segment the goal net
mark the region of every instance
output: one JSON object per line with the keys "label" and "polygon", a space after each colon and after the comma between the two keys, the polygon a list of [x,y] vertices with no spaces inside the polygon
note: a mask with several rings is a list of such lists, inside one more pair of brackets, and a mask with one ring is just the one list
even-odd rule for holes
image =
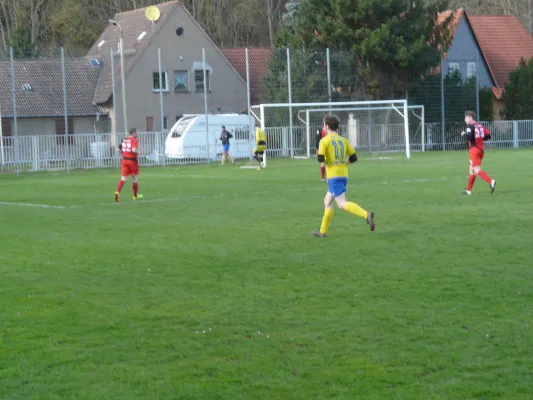
{"label": "goal net", "polygon": [[405,100],[382,101],[311,103],[265,104],[252,106],[252,112],[258,123],[267,134],[268,140],[268,152],[270,157],[309,158],[316,153],[317,139],[317,134],[322,128],[322,122],[324,115],[329,113],[338,116],[340,120],[339,134],[347,138],[359,153],[366,151],[373,154],[389,152],[403,152],[408,159],[412,150],[424,150],[424,106],[408,106]]}

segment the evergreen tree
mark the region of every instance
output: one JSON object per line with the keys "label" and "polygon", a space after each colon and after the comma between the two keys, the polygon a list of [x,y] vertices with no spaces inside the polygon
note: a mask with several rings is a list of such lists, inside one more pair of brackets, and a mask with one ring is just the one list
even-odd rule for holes
{"label": "evergreen tree", "polygon": [[[449,25],[452,20],[453,14],[443,24],[438,25],[438,13],[448,8],[445,0],[439,0],[428,5],[424,0],[415,0],[408,2],[393,0],[361,0],[356,2],[352,0],[301,0],[291,6],[277,37],[277,47],[288,47],[296,51],[324,51],[329,47],[332,52],[331,63],[332,85],[335,89],[335,94],[338,98],[357,100],[400,97],[405,97],[406,89],[440,63],[442,49],[449,43]],[[270,65],[271,70],[277,73],[284,69],[284,60],[274,57]],[[317,97],[312,86],[306,85],[307,99]],[[314,77],[307,75],[305,81],[309,83]],[[272,96],[269,101],[278,101],[278,96]],[[322,80],[327,78],[323,73]]]}
{"label": "evergreen tree", "polygon": [[504,108],[501,116],[508,120],[514,120],[533,119],[533,57],[528,62],[522,58],[518,68],[510,73],[508,81],[505,86],[503,96]]}

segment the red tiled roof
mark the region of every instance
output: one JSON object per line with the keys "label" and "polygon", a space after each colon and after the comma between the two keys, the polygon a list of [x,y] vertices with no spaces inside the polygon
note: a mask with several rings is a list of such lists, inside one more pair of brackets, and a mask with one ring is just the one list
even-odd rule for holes
{"label": "red tiled roof", "polygon": [[[497,88],[503,89],[508,79],[509,73],[517,68],[521,59],[524,58],[528,61],[533,55],[533,39],[515,16],[499,16],[477,15],[469,15],[468,18],[485,60],[496,84]],[[498,97],[497,93],[494,94]]]}
{"label": "red tiled roof", "polygon": [[[470,25],[490,74],[496,86],[492,90],[496,98],[501,99],[502,93],[510,72],[517,68],[522,57],[528,60],[533,56],[533,39],[515,16],[507,16],[469,15],[461,8],[456,10],[450,10],[438,14],[438,23],[441,24],[455,12],[455,16],[450,24],[450,32],[452,40],[460,21],[464,15]],[[446,59],[447,53],[443,53]]]}
{"label": "red tiled roof", "polygon": [[[269,73],[268,64],[272,54],[272,48],[248,48],[249,62],[251,95],[252,101],[253,102],[259,101],[260,97],[261,83],[262,78]],[[220,48],[223,54],[246,82],[247,78],[246,73],[246,50],[243,48]]]}

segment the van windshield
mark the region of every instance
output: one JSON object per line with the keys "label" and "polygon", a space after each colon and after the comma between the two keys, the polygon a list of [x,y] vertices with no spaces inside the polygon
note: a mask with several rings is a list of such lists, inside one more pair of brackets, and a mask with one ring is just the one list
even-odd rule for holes
{"label": "van windshield", "polygon": [[195,117],[185,117],[187,118],[182,118],[181,120],[174,129],[171,137],[174,138],[179,138],[184,132],[186,128],[189,124]]}

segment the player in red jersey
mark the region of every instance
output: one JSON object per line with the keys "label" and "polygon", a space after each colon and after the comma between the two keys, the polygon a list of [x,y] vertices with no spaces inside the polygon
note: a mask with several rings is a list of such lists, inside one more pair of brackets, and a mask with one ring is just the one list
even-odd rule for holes
{"label": "player in red jersey", "polygon": [[[320,140],[326,136],[327,134],[325,130],[323,129],[320,131],[317,130],[317,138],[316,145],[317,151],[318,151]],[[322,181],[325,181],[325,174],[326,170],[325,163],[320,163],[321,177]]]}
{"label": "player in red jersey", "polygon": [[481,169],[482,160],[484,156],[484,141],[490,139],[491,137],[490,131],[476,121],[476,114],[472,111],[465,111],[465,122],[467,126],[466,130],[461,133],[462,136],[466,136],[469,142],[470,162],[470,173],[467,188],[462,193],[466,195],[471,195],[476,176],[478,176],[490,185],[491,194],[494,192],[496,185],[496,181],[489,177],[485,171]]}
{"label": "player in red jersey", "polygon": [[119,146],[119,151],[122,155],[121,170],[121,178],[118,184],[117,189],[114,195],[116,202],[119,202],[120,193],[129,175],[132,175],[133,201],[143,196],[138,194],[138,178],[139,170],[138,157],[139,149],[136,129],[132,129],[127,137],[124,138]]}

